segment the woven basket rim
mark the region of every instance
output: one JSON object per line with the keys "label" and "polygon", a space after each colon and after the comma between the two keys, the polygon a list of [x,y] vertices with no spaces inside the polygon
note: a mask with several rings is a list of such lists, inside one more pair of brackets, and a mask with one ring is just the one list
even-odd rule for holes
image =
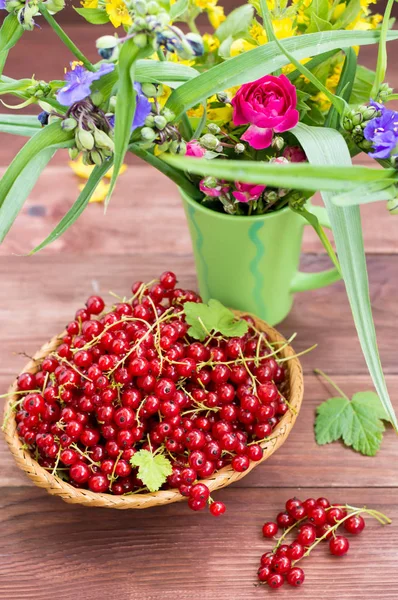
{"label": "woven basket rim", "polygon": [[[60,496],[64,501],[89,506],[96,506],[121,509],[133,508],[140,509],[186,500],[177,489],[162,490],[152,493],[143,493],[118,496],[106,493],[96,493],[89,490],[76,488],[46,470],[35,461],[28,450],[24,448],[22,442],[17,434],[15,412],[9,409],[18,397],[14,394],[17,390],[17,377],[9,389],[10,395],[5,405],[5,415],[8,416],[4,430],[5,438],[17,464],[37,486],[44,488],[51,494]],[[241,473],[234,471],[231,466],[227,466],[216,472],[210,477],[202,481],[208,486],[211,492],[231,484],[246,476],[252,469],[269,458],[286,440],[295,422],[301,407],[304,390],[303,374],[301,364],[290,344],[284,347],[279,354],[284,358],[289,358],[286,363],[288,389],[286,393],[290,409],[282,418],[274,429],[269,439],[261,444],[264,452],[261,460],[256,462],[251,461],[248,469]],[[40,348],[34,356],[25,366],[20,373],[29,372],[33,373],[37,371],[42,360],[49,354],[55,350],[60,343],[64,334],[60,334],[54,337]],[[250,313],[239,311],[232,311],[238,316],[249,315],[255,320],[256,327],[267,334],[271,342],[287,343],[286,339],[274,328]]]}

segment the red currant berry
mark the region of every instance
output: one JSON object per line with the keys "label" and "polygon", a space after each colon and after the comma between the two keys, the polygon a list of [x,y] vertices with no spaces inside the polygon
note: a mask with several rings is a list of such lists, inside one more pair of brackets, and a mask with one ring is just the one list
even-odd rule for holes
{"label": "red currant berry", "polygon": [[330,551],[333,555],[338,556],[342,556],[348,552],[349,548],[349,542],[347,538],[343,536],[337,536],[330,539],[329,544]]}
{"label": "red currant berry", "polygon": [[305,577],[304,571],[301,568],[297,567],[293,567],[287,574],[286,579],[287,583],[293,587],[298,587],[302,585],[304,581]]}
{"label": "red currant berry", "polygon": [[268,579],[271,574],[271,570],[270,567],[266,566],[263,566],[259,568],[258,573],[258,577],[259,581],[263,582],[267,582]]}
{"label": "red currant berry", "polygon": [[320,506],[315,506],[308,514],[308,520],[316,526],[321,526],[325,524],[327,519],[327,515],[325,509]]}
{"label": "red currant berry", "polygon": [[327,521],[329,524],[334,525],[339,521],[343,519],[347,514],[347,512],[343,507],[333,506],[333,507],[329,509],[326,513]]}
{"label": "red currant berry", "polygon": [[280,557],[278,554],[272,566],[272,570],[276,573],[282,574],[286,574],[291,568],[291,562],[287,555],[281,555]]}
{"label": "red currant berry", "polygon": [[277,515],[277,517],[276,522],[280,528],[285,529],[291,526],[296,521],[286,512],[282,512]]}
{"label": "red currant berry", "polygon": [[281,587],[284,583],[284,576],[278,573],[272,573],[269,577],[267,581],[267,583],[270,587],[275,589]]}
{"label": "red currant berry", "polygon": [[213,516],[219,516],[225,513],[226,509],[225,503],[218,501],[215,502],[213,502],[210,506],[210,511]]}
{"label": "red currant berry", "polygon": [[301,545],[306,546],[311,545],[315,541],[316,537],[316,529],[314,525],[310,524],[305,524],[300,527],[298,535],[297,540]]}
{"label": "red currant berry", "polygon": [[278,531],[278,527],[277,523],[273,522],[267,522],[263,525],[262,532],[263,532],[263,536],[267,538],[271,538],[275,536],[276,535]]}
{"label": "red currant berry", "polygon": [[344,527],[346,531],[352,534],[358,534],[362,532],[365,526],[365,522],[362,516],[358,515],[354,515],[350,517],[344,522]]}

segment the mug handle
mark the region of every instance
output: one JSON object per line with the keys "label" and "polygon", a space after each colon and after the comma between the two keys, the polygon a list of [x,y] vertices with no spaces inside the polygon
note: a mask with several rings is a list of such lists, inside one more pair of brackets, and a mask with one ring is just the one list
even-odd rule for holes
{"label": "mug handle", "polygon": [[[337,268],[333,267],[334,268],[313,273],[304,272],[298,271],[291,282],[290,290],[292,293],[317,289],[327,286],[341,279],[341,275]],[[321,225],[331,230],[330,222],[325,208],[318,206],[311,206],[306,208],[317,217]],[[310,225],[306,221],[305,225]]]}

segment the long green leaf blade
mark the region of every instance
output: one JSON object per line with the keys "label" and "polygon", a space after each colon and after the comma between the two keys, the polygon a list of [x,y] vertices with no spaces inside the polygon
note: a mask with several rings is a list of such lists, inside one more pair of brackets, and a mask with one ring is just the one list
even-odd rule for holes
{"label": "long green leaf blade", "polygon": [[116,99],[114,134],[115,147],[114,158],[114,167],[109,190],[105,203],[105,211],[108,205],[120,171],[128,146],[131,135],[131,130],[136,107],[136,94],[134,88],[134,73],[135,62],[139,53],[139,49],[135,44],[133,38],[124,42],[120,53],[118,66],[119,74],[119,86]]}
{"label": "long green leaf blade", "polygon": [[38,154],[47,148],[52,147],[68,147],[72,143],[73,133],[64,131],[61,127],[60,122],[55,122],[38,131],[24,146],[17,154],[0,181],[0,207],[1,207],[15,182],[29,162]]}
{"label": "long green leaf blade", "polygon": [[233,160],[211,160],[170,155],[165,155],[162,159],[169,164],[177,168],[197,175],[212,176],[222,179],[282,187],[291,189],[341,191],[358,187],[359,183],[398,178],[398,174],[392,169],[383,170],[361,166],[327,166],[326,159],[324,165],[314,165],[306,163],[291,163],[282,165],[273,163]]}
{"label": "long green leaf blade", "polygon": [[[331,223],[338,255],[349,301],[361,346],[371,376],[377,392],[390,419],[397,431],[398,424],[394,410],[390,400],[379,356],[375,328],[372,316],[365,253],[363,241],[359,207],[338,207],[333,204],[334,192],[323,192],[322,195]],[[341,169],[351,164],[351,159],[348,148],[342,136],[334,129],[310,127],[300,123],[292,132],[303,147],[310,162],[314,164],[320,164],[341,165]]]}
{"label": "long green leaf blade", "polygon": [[22,207],[37,181],[41,173],[47,165],[55,153],[55,149],[50,147],[43,150],[35,156],[32,159],[22,171],[18,178],[14,183],[0,209],[0,243],[3,241]]}
{"label": "long green leaf blade", "polygon": [[82,213],[88,204],[90,199],[98,184],[102,178],[112,166],[113,162],[112,160],[108,160],[99,167],[97,165],[93,170],[78,198],[71,208],[61,220],[48,237],[30,252],[30,255],[34,254],[48,245],[61,236],[77,219]]}
{"label": "long green leaf blade", "polygon": [[[275,42],[271,42],[230,59],[182,85],[173,92],[166,104],[178,117],[185,111],[214,94],[230,87],[253,81],[280,68],[288,63],[289,59],[279,50]],[[329,51],[357,45],[368,45],[378,43],[381,34],[377,31],[324,31],[322,32],[288,38],[284,40],[284,47],[299,60],[324,53]],[[398,31],[389,31],[387,37],[388,41],[398,39]]]}
{"label": "long green leaf blade", "polygon": [[0,29],[0,74],[1,76],[8,54],[9,50],[18,42],[23,33],[23,29],[18,21],[17,16],[13,14],[10,14],[6,16]]}
{"label": "long green leaf blade", "polygon": [[0,114],[0,133],[9,133],[15,135],[30,137],[42,129],[42,127],[36,116],[26,115],[16,115]]}

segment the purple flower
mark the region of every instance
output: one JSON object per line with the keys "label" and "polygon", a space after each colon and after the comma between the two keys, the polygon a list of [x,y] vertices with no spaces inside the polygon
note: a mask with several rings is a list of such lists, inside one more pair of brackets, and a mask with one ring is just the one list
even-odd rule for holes
{"label": "purple flower", "polygon": [[[142,92],[142,88],[140,83],[136,82],[134,84],[134,88],[136,92],[136,108],[133,121],[132,127],[132,131],[138,127],[142,127],[145,123],[146,118],[147,118],[151,111],[151,104],[147,98]],[[114,127],[115,119],[114,115],[107,119],[112,127]]]}
{"label": "purple flower", "polygon": [[0,8],[1,10],[5,10],[6,8],[6,0],[0,0]]}
{"label": "purple flower", "polygon": [[[372,142],[374,151],[368,154],[374,158],[386,159],[391,156],[398,144],[398,113],[394,111],[381,107],[382,112],[381,116],[373,119],[368,122],[364,130],[364,135],[365,139]],[[377,107],[375,103],[371,104]]]}
{"label": "purple flower", "polygon": [[58,91],[56,97],[59,103],[65,106],[70,106],[75,103],[86,98],[90,93],[91,84],[105,75],[113,71],[116,65],[106,63],[101,65],[98,71],[92,72],[87,70],[79,64],[75,65],[71,62],[71,70],[65,74],[66,85]]}

